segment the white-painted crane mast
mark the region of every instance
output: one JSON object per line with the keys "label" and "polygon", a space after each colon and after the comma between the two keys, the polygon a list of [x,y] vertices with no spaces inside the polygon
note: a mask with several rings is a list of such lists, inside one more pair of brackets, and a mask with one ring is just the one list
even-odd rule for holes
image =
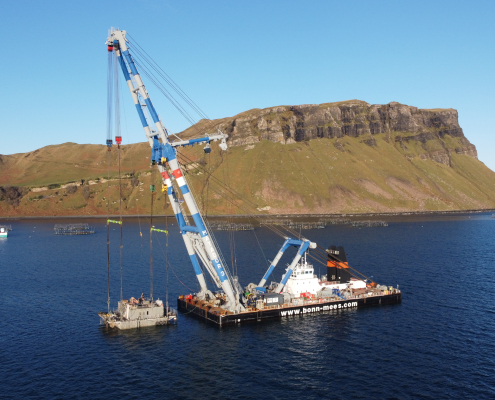
{"label": "white-painted crane mast", "polygon": [[[175,215],[181,231],[183,239],[197,277],[201,290],[198,294],[200,298],[211,294],[207,287],[204,275],[197,260],[198,256],[210,274],[217,286],[222,288],[227,297],[229,310],[239,311],[244,308],[240,300],[240,296],[220,258],[220,253],[211,239],[195,200],[182,173],[176,155],[175,147],[191,145],[204,142],[208,147],[211,141],[221,140],[220,146],[224,151],[227,147],[226,142],[227,135],[220,132],[216,135],[212,135],[187,141],[170,142],[167,130],[156,112],[127,46],[126,31],[120,30],[113,30],[107,39],[108,51],[115,51],[118,60],[125,78],[148,141],[152,149],[151,162],[158,167]],[[172,176],[173,176],[195,223],[195,227],[187,224],[183,215],[172,185]],[[144,111],[146,108],[157,130],[152,130],[149,125]]]}

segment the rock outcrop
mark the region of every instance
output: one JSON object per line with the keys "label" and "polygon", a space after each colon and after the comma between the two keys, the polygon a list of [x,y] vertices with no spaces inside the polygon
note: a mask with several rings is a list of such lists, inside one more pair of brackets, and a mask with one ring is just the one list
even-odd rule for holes
{"label": "rock outcrop", "polygon": [[[291,106],[281,106],[247,111],[230,118],[212,121],[219,129],[229,135],[230,145],[235,146],[253,144],[265,139],[286,144],[321,138],[361,137],[364,142],[371,146],[377,144],[374,135],[388,134],[405,150],[411,141],[419,143],[425,151],[418,156],[423,159],[429,159],[445,164],[450,164],[450,153],[454,151],[459,154],[464,154],[477,158],[476,148],[466,139],[458,122],[458,112],[453,109],[423,109],[394,102],[384,105],[371,105],[363,101],[353,100],[335,103],[313,104]],[[428,148],[427,141],[443,139],[447,136],[460,139],[454,149],[446,147],[432,150]],[[183,133],[188,134],[189,129]]]}

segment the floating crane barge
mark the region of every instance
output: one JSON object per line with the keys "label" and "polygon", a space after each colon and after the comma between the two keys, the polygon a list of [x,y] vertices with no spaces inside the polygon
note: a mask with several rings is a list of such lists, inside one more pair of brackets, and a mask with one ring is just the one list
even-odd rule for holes
{"label": "floating crane barge", "polygon": [[383,292],[378,292],[370,291],[364,295],[360,295],[343,300],[339,299],[333,299],[295,300],[290,303],[281,305],[269,306],[258,309],[254,307],[238,313],[234,313],[214,307],[211,302],[207,302],[200,300],[196,297],[180,296],[178,299],[178,309],[180,311],[222,326],[238,324],[246,322],[259,322],[266,319],[298,317],[308,314],[316,314],[343,311],[350,309],[375,305],[395,304],[401,302],[401,292],[393,288],[390,294],[383,294]]}
{"label": "floating crane barge", "polygon": [[[305,256],[295,267],[281,294],[275,293],[278,285],[274,281],[269,287],[248,287],[248,305],[245,310],[237,313],[226,310],[218,306],[226,301],[225,295],[221,293],[215,295],[213,299],[205,300],[193,295],[178,296],[178,310],[222,326],[250,322],[258,322],[266,319],[279,318],[299,317],[308,314],[314,314],[345,311],[356,308],[377,305],[393,304],[400,303],[402,299],[402,292],[397,288],[383,286],[350,277],[348,262],[334,261],[329,257],[326,276],[319,278],[315,275],[313,266],[308,263]],[[338,251],[341,257],[339,260],[345,259],[345,251],[341,246]],[[337,249],[330,249],[331,253]]]}
{"label": "floating crane barge", "polygon": [[[222,326],[250,321],[261,321],[271,318],[283,318],[308,314],[344,310],[374,305],[401,303],[402,295],[399,289],[376,284],[349,266],[343,248],[334,246],[324,249],[306,238],[302,238],[289,227],[284,227],[293,237],[287,236],[269,224],[266,225],[285,239],[284,243],[265,274],[258,284],[251,283],[244,288],[239,284],[238,277],[231,274],[210,228],[205,222],[177,158],[177,148],[186,146],[203,145],[205,154],[211,153],[211,142],[220,141],[219,146],[224,152],[227,148],[227,135],[220,131],[190,140],[173,140],[155,109],[136,66],[146,61],[141,59],[137,65],[130,51],[140,46],[128,40],[126,30],[112,30],[107,40],[108,51],[114,54],[122,71],[151,149],[151,165],[159,171],[162,178],[162,191],[166,192],[179,226],[181,235],[200,288],[197,293],[178,296],[178,310]],[[267,286],[267,281],[284,253],[290,247],[296,247],[296,255],[285,271],[280,282],[273,282]],[[315,275],[313,266],[307,262],[307,256],[313,250],[321,263],[326,257],[327,275],[319,278]],[[214,294],[207,286],[205,273],[209,274],[217,290]],[[184,92],[178,92],[181,97]]]}

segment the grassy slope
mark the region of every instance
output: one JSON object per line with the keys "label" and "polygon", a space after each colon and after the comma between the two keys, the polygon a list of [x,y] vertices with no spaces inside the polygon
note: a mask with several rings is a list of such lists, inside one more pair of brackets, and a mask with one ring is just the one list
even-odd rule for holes
{"label": "grassy slope", "polygon": [[[222,162],[218,152],[212,153],[210,167],[215,169],[214,176],[227,182],[244,196],[262,207],[268,205],[272,208],[271,212],[314,212],[321,213],[424,210],[451,210],[458,209],[491,208],[495,206],[495,173],[474,158],[464,155],[452,154],[452,167],[429,160],[421,160],[418,156],[406,158],[393,142],[377,136],[377,147],[371,147],[354,138],[345,137],[341,139],[318,139],[307,142],[286,145],[265,141],[259,142],[252,150],[246,150],[246,146],[231,148],[228,160]],[[210,195],[209,209],[213,212],[228,212],[228,207],[212,200]],[[204,175],[192,179],[196,193],[200,194]],[[334,147],[337,140],[344,151]],[[201,158],[199,150],[195,150],[195,156]],[[410,146],[407,151],[411,154],[414,149]],[[417,149],[418,155],[425,152]]]}
{"label": "grassy slope", "polygon": [[[60,145],[47,146],[29,153],[2,156],[3,164],[0,163],[0,185],[35,186],[41,186],[56,183],[65,183],[79,180],[83,178],[88,180],[107,175],[108,168],[107,159],[107,146],[86,144],[65,143]],[[127,172],[143,170],[148,168],[150,152],[148,143],[122,146],[122,164]],[[117,165],[117,151],[111,151],[111,174],[116,174],[118,170]]]}
{"label": "grassy slope", "polygon": [[[194,190],[199,204],[211,213],[254,213],[249,201],[260,207],[271,206],[270,213],[333,213],[495,208],[495,173],[473,157],[451,153],[451,166],[418,158],[426,150],[418,142],[409,141],[404,149],[395,139],[400,133],[374,136],[378,145],[371,147],[361,142],[363,138],[318,139],[286,145],[265,140],[253,146],[231,147],[225,155],[214,144],[212,153],[206,157],[200,147],[182,149],[183,154],[196,161],[204,159],[208,170],[213,171],[213,176],[226,183],[247,198],[249,202],[240,202],[242,210],[232,206],[225,200],[222,192],[211,179],[209,187],[204,185],[207,174],[198,174],[199,169],[194,168],[186,175]],[[66,144],[56,146],[49,146],[34,152],[3,157],[0,166],[0,185],[21,185],[33,187],[107,176],[107,152],[104,146]],[[67,194],[65,188],[27,194],[16,209],[2,201],[0,205],[0,215],[83,215],[106,214],[106,202],[108,183],[90,185],[91,197],[85,201],[80,188],[75,194]],[[135,144],[122,147],[122,170],[126,172],[137,171],[140,182],[139,187],[133,187],[128,178],[123,180],[124,213],[150,213],[149,185],[153,177],[150,173],[149,158],[150,151],[147,143]],[[154,213],[171,212],[160,189],[159,175],[154,176],[157,186]],[[442,142],[425,143],[428,150],[442,150],[447,146],[452,149],[459,145],[457,139],[448,137]],[[118,181],[110,181],[111,214],[118,211]],[[115,176],[117,170],[116,147],[111,153],[111,175]]]}

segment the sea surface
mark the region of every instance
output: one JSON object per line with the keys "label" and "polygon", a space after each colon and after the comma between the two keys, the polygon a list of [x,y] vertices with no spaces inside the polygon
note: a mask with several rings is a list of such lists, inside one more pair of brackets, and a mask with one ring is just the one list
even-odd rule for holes
{"label": "sea surface", "polygon": [[[0,398],[5,399],[211,399],[495,399],[495,221],[490,214],[461,215],[396,217],[387,227],[357,228],[346,225],[328,226],[324,229],[302,231],[303,235],[325,247],[332,244],[345,246],[351,266],[382,284],[399,286],[403,293],[403,302],[398,305],[343,310],[223,328],[207,324],[189,315],[179,314],[177,326],[154,327],[122,332],[109,330],[99,325],[98,311],[107,310],[107,269],[106,226],[104,220],[20,220],[7,222],[14,228],[7,239],[0,239]],[[263,227],[254,231],[236,232],[231,242],[228,232],[214,231],[229,265],[234,260],[241,284],[258,283],[284,240]],[[124,219],[123,232],[123,297],[150,295],[149,219]],[[176,307],[176,296],[199,289],[176,224],[169,218],[169,301]],[[155,233],[153,237],[154,297],[166,298],[167,235]],[[110,234],[110,292],[112,308],[116,307],[120,294],[119,225],[113,225]],[[95,227],[97,233],[87,236],[54,236],[54,223],[87,222]],[[289,250],[275,270],[274,278],[278,280],[294,252]],[[317,275],[325,274],[324,265],[314,264]],[[165,229],[166,221],[154,220],[156,227]]]}

